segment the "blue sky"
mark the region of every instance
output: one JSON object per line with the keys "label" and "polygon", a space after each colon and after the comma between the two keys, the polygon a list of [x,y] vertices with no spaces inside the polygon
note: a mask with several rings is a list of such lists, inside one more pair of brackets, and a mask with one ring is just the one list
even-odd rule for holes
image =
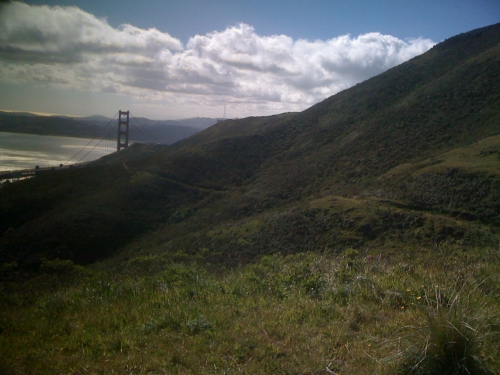
{"label": "blue sky", "polygon": [[4,5],[0,12],[0,109],[80,115],[98,114],[112,116],[119,109],[130,109],[135,115],[161,119],[203,116],[220,117],[226,104],[228,116],[241,117],[302,110],[325,98],[428,50],[435,44],[459,33],[500,22],[500,0],[341,1],[298,0],[278,1],[197,1],[125,0],[119,1],[50,1],[46,0]]}
{"label": "blue sky", "polygon": [[118,2],[102,0],[34,1],[27,0],[27,4],[42,4],[66,6],[74,5],[98,17],[105,17],[112,26],[128,23],[141,28],[149,28],[154,27],[179,39],[184,43],[191,37],[197,34],[204,34],[216,30],[223,30],[230,26],[241,23],[252,25],[260,35],[285,34],[295,39],[324,40],[346,34],[357,35],[372,32],[387,34],[403,39],[421,37],[429,38],[437,42],[466,31],[500,22],[500,0],[345,0],[341,1],[329,0],[256,0],[252,1],[232,0],[178,0],[174,1],[156,0],[122,0]]}

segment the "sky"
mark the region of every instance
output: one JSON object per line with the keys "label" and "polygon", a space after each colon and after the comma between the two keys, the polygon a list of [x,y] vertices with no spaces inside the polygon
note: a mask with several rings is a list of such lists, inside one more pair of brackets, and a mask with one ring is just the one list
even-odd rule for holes
{"label": "sky", "polygon": [[500,22],[500,0],[310,0],[306,1],[292,0],[123,0],[119,2],[108,0],[26,0],[26,2],[0,2],[0,110],[20,111],[81,116],[99,115],[113,117],[118,110],[130,110],[134,116],[155,119],[173,119],[199,117],[222,117],[225,109],[228,118],[259,116],[303,110],[339,92],[427,51],[437,43],[458,34]]}

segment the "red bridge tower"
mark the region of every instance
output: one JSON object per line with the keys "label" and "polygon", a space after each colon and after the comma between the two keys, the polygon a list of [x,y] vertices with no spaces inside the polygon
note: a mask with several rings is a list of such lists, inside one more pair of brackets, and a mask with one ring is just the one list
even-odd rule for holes
{"label": "red bridge tower", "polygon": [[119,110],[118,123],[117,147],[117,152],[124,148],[127,148],[129,143],[129,111],[123,111]]}

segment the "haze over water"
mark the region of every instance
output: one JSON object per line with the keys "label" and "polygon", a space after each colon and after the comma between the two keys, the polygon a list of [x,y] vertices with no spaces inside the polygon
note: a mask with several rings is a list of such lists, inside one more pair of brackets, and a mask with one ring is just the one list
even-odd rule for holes
{"label": "haze over water", "polygon": [[0,171],[4,171],[28,169],[33,169],[37,166],[42,167],[56,167],[62,164],[73,164],[79,162],[91,161],[115,151],[116,141],[106,141],[95,148],[93,152],[86,156],[88,150],[85,150],[76,155],[80,151],[92,140],[84,138],[50,136],[46,136],[27,134],[0,132]]}

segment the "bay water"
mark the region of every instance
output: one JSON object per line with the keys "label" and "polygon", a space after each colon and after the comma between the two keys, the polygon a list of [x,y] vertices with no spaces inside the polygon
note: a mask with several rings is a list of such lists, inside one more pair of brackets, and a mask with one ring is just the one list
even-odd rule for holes
{"label": "bay water", "polygon": [[37,165],[41,168],[48,167],[57,167],[61,164],[66,165],[81,162],[92,161],[100,157],[108,154],[116,150],[116,140],[102,141],[94,141],[84,138],[65,137],[14,133],[0,132],[0,171],[7,171],[29,169],[34,169]]}

